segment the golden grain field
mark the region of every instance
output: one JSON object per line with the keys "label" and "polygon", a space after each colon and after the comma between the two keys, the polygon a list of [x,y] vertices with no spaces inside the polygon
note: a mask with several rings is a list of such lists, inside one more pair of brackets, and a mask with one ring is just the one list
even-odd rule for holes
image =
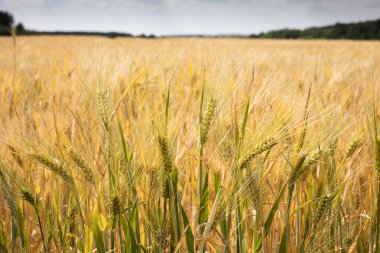
{"label": "golden grain field", "polygon": [[0,39],[0,252],[263,252],[379,252],[380,192],[378,185],[380,169],[380,137],[378,128],[380,43],[351,41],[216,39],[177,38],[157,39],[129,39],[119,38],[33,36]]}

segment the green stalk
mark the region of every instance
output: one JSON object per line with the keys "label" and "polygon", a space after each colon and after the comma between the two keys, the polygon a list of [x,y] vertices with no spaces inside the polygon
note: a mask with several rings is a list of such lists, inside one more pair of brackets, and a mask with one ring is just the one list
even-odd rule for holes
{"label": "green stalk", "polygon": [[230,251],[229,247],[230,235],[231,219],[231,215],[229,211],[226,218],[226,225],[227,223],[226,230],[227,230],[226,233],[226,242],[225,246],[224,253],[229,253]]}
{"label": "green stalk", "polygon": [[298,177],[303,164],[306,158],[306,155],[302,155],[298,160],[296,165],[294,167],[290,177],[288,188],[288,193],[286,209],[286,213],[284,229],[280,245],[279,253],[286,253],[287,251],[287,246],[289,239],[289,232],[290,212],[291,204],[294,190],[296,181]]}
{"label": "green stalk", "polygon": [[287,200],[286,213],[284,230],[283,233],[280,246],[280,250],[279,252],[283,253],[287,252],[287,245],[289,238],[289,224],[290,212],[291,202],[294,190],[294,185],[290,187]]}
{"label": "green stalk", "polygon": [[376,230],[375,228],[376,234],[375,248],[374,252],[379,252],[379,244],[380,214],[380,176],[379,178],[380,172],[380,141],[378,137],[377,115],[377,109],[374,104],[373,107],[373,111],[374,131],[374,138],[375,164],[377,172],[377,209],[376,218],[377,216],[376,225]]}
{"label": "green stalk", "polygon": [[72,177],[71,175],[70,178],[70,184],[74,193],[74,198],[77,205],[80,218],[82,227],[83,239],[84,242],[85,240],[85,223],[81,208],[80,203],[78,192],[76,186]]}
{"label": "green stalk", "polygon": [[[239,197],[235,196],[236,207],[235,208],[235,217],[237,229],[236,230],[236,240],[235,251],[239,253],[240,252],[242,251],[242,228],[241,215],[241,211],[239,203]],[[237,117],[236,117],[235,118],[236,123],[236,127],[238,134],[238,143],[236,155],[237,158],[240,158],[240,152],[243,144],[245,133],[246,125],[248,117],[249,106],[250,102],[249,99],[248,99],[245,105],[242,122],[240,129],[240,133],[237,124]],[[236,116],[236,108],[235,106],[235,116]]]}
{"label": "green stalk", "polygon": [[2,186],[3,191],[4,191],[8,206],[11,211],[12,218],[11,225],[11,238],[12,252],[14,252],[15,245],[16,243],[15,241],[17,236],[15,234],[16,229],[20,237],[19,244],[20,242],[20,248],[24,250],[26,252],[28,252],[25,235],[24,232],[23,222],[23,218],[19,209],[19,208],[16,203],[12,192],[10,186],[7,181],[3,172],[2,164],[0,162],[0,186]]}
{"label": "green stalk", "polygon": [[[109,143],[111,139],[110,137],[110,133],[106,127],[107,138],[106,141],[107,148],[106,159],[108,167],[109,181],[109,192],[111,193],[113,192],[114,180],[114,176],[111,169],[111,156],[110,143]],[[115,249],[115,245],[114,230],[113,228],[110,232],[111,249],[109,250],[114,251]],[[110,197],[110,207],[111,205],[112,200]]]}
{"label": "green stalk", "polygon": [[37,215],[38,222],[41,235],[42,242],[43,244],[44,252],[47,253],[48,251],[46,247],[46,244],[43,231],[42,226],[42,225],[39,212],[37,208],[35,208],[35,211]]}
{"label": "green stalk", "polygon": [[118,226],[119,238],[120,248],[120,252],[122,253],[124,252],[123,247],[122,233],[121,226],[120,217],[118,220]]}
{"label": "green stalk", "polygon": [[250,100],[248,99],[245,106],[243,117],[242,123],[240,131],[239,141],[239,145],[238,149],[240,149],[243,143],[245,135],[245,131],[248,117],[248,113],[250,104]]}
{"label": "green stalk", "polygon": [[203,84],[202,88],[200,104],[199,121],[200,130],[199,135],[200,146],[199,155],[199,161],[198,180],[198,185],[197,189],[198,193],[197,194],[199,202],[200,203],[201,202],[202,192],[202,187],[203,167],[203,151],[202,134],[202,130],[203,114],[204,93],[205,89],[205,76],[204,74]]}
{"label": "green stalk", "polygon": [[[127,145],[127,143],[123,133],[123,129],[120,121],[118,117],[117,116],[119,135],[120,133],[121,142],[123,151],[124,159],[127,163],[126,168],[127,166],[128,181],[131,188],[132,186],[132,191],[135,197],[135,202],[137,203],[139,202],[136,187],[134,183],[132,181],[131,158],[131,154]],[[135,226],[137,243],[140,243],[140,228],[139,219],[138,221],[139,216],[138,209],[136,209]],[[130,205],[130,201],[128,201],[129,206]],[[167,108],[168,106],[168,101],[167,103]]]}
{"label": "green stalk", "polygon": [[[299,245],[300,240],[301,240],[300,236],[301,232],[301,211],[296,213],[296,245]],[[303,189],[297,189],[302,187],[298,185],[296,181],[295,185],[296,197],[296,210],[301,202],[301,191],[299,191]]]}
{"label": "green stalk", "polygon": [[242,237],[241,224],[241,214],[240,209],[239,200],[240,199],[236,198],[237,205],[236,208],[235,213],[236,211],[236,227],[237,225],[236,234],[236,253],[240,253],[242,250],[242,240],[241,235]]}
{"label": "green stalk", "polygon": [[[198,207],[196,218],[196,223],[198,227],[200,225],[200,221],[201,213],[203,207],[201,206],[202,202],[203,184],[203,156],[204,150],[203,152],[204,147],[203,136],[203,105],[204,101],[205,83],[205,73],[203,76],[203,82],[201,96],[200,100],[199,117],[199,154],[198,175],[197,196],[197,209]],[[200,233],[203,233],[202,229]],[[199,252],[202,253],[204,252]]]}
{"label": "green stalk", "polygon": [[203,187],[203,158],[204,148],[203,144],[200,144],[199,157],[199,164],[198,181],[198,192],[199,202],[201,202]]}
{"label": "green stalk", "polygon": [[110,232],[111,247],[111,251],[114,251],[115,247],[114,231],[114,230],[113,228]]}
{"label": "green stalk", "polygon": [[379,237],[380,217],[380,181],[378,177],[377,182],[377,186],[378,190],[377,195],[377,212],[376,217],[377,215],[376,228],[376,235],[375,248],[374,252],[379,252]]}

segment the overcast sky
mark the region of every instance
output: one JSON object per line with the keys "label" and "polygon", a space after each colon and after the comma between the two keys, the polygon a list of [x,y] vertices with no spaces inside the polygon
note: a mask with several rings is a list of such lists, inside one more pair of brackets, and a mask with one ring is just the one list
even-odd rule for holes
{"label": "overcast sky", "polygon": [[248,34],[288,27],[293,28],[302,28],[330,24],[337,22],[359,21],[380,18],[380,0],[0,0],[0,10],[7,10],[14,15],[16,22],[22,22],[24,26],[31,29],[46,30],[115,31],[137,34],[144,33],[148,34],[153,33],[159,35],[182,34]]}

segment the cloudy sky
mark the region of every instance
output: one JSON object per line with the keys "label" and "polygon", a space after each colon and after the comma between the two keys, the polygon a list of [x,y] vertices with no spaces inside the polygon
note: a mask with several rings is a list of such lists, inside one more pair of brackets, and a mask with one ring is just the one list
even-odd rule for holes
{"label": "cloudy sky", "polygon": [[64,30],[109,31],[130,32],[134,34],[144,33],[148,34],[153,33],[159,35],[182,34],[248,34],[288,27],[293,28],[302,28],[330,24],[337,22],[344,22],[357,21],[380,18],[380,0],[0,0],[0,10],[7,10],[13,14],[17,22],[21,22],[28,28],[42,30]]}

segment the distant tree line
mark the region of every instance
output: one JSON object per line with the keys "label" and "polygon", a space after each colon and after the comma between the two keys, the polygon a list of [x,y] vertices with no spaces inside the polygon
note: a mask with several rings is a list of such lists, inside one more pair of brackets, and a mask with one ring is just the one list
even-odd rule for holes
{"label": "distant tree line", "polygon": [[[14,24],[14,20],[13,16],[9,13],[5,11],[0,11],[0,35],[11,35],[12,33],[12,28]],[[17,33],[19,33],[26,32],[22,23],[18,23],[14,28],[16,29]]]}
{"label": "distant tree line", "polygon": [[[238,35],[219,35],[215,36],[197,35],[192,35],[180,36],[183,37],[208,37],[223,38],[227,37],[242,38],[265,38],[288,39],[346,39],[369,40],[376,40],[380,39],[380,18],[378,20],[346,24],[338,23],[334,25],[321,27],[314,27],[302,30],[298,29],[286,29],[276,30],[258,34],[253,34],[248,36]],[[112,38],[119,37],[130,37],[151,38],[155,38],[155,36],[142,34],[137,36],[127,33],[109,32],[77,32],[69,31],[65,32],[55,31],[37,31],[25,29],[22,23],[19,23],[14,27],[14,19],[12,15],[6,11],[0,11],[0,36],[8,36],[12,34],[12,27],[18,35],[63,35],[100,36],[104,36]],[[179,37],[177,36],[168,36],[171,37]]]}
{"label": "distant tree line", "polygon": [[249,37],[272,38],[295,39],[346,39],[369,40],[376,40],[380,39],[380,19],[376,20],[356,23],[350,23],[346,24],[338,23],[334,25],[322,27],[315,27],[302,30],[294,29],[284,29],[272,31],[256,35],[252,35]]}
{"label": "distant tree line", "polygon": [[[14,28],[18,36],[19,35],[71,35],[76,36],[74,35],[87,36],[102,36],[111,38],[120,37],[134,37],[132,34],[128,33],[110,32],[84,32],[78,31],[80,32],[72,31],[37,31],[33,30],[25,29],[22,23],[18,23],[15,27],[14,24],[14,18],[9,12],[5,11],[0,11],[0,36],[7,36],[12,35],[12,29]],[[149,35],[141,34],[142,35],[134,36],[136,37],[145,38],[155,38],[154,34]]]}

